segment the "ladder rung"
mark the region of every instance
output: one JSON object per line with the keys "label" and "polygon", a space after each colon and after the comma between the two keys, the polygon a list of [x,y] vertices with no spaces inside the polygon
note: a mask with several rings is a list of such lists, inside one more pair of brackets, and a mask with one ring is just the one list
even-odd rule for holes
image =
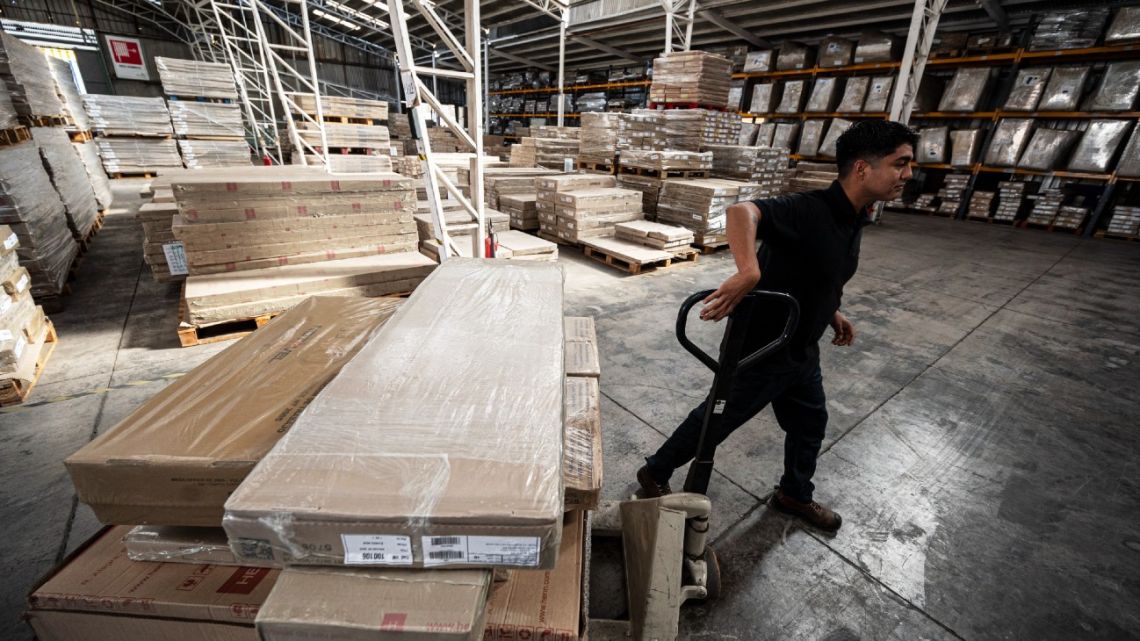
{"label": "ladder rung", "polygon": [[308,48],[290,45],[286,45],[274,44],[270,43],[269,47],[275,50],[280,50],[300,52],[306,53],[310,50]]}

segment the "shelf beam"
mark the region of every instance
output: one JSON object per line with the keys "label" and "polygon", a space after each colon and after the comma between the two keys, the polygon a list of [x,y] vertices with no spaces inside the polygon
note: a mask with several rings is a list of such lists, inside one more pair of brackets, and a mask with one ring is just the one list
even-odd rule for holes
{"label": "shelf beam", "polygon": [[895,86],[889,115],[891,120],[907,123],[910,117],[941,16],[949,0],[915,0],[913,13],[903,56]]}

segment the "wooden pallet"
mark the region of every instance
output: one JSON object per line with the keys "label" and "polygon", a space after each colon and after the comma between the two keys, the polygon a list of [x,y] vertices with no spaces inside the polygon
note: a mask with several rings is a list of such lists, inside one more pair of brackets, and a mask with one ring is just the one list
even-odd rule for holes
{"label": "wooden pallet", "polygon": [[582,161],[578,161],[576,165],[577,169],[587,171],[612,175],[615,174],[615,166],[613,162],[607,163]]}
{"label": "wooden pallet", "polygon": [[20,120],[29,127],[63,127],[70,126],[74,124],[69,116],[21,116]]}
{"label": "wooden pallet", "polygon": [[676,262],[697,262],[702,252],[692,248],[685,248],[675,251],[670,251],[672,257],[646,262],[633,262],[610,253],[602,249],[583,244],[584,255],[607,265],[627,272],[632,275],[640,274],[644,269],[663,269],[671,266]]}
{"label": "wooden pallet", "polygon": [[[323,114],[323,118],[325,122],[344,124],[364,125],[373,126],[387,126],[387,120],[383,119],[370,117],[350,116]],[[316,118],[315,114],[309,114],[311,117]]]}
{"label": "wooden pallet", "polygon": [[141,178],[157,178],[157,172],[113,172],[108,173],[108,177],[112,179]]}
{"label": "wooden pallet", "polygon": [[1094,237],[1100,239],[1110,239],[1128,241],[1135,241],[1140,240],[1140,237],[1134,235],[1130,235],[1114,233],[1103,230],[1094,233]]}
{"label": "wooden pallet", "polygon": [[12,146],[26,141],[31,139],[31,131],[26,127],[18,126],[14,128],[0,130],[0,146]]}
{"label": "wooden pallet", "polygon": [[549,242],[555,243],[561,246],[576,246],[577,244],[569,241],[555,234],[550,234],[540,230],[535,234],[540,238]]}
{"label": "wooden pallet", "polygon": [[701,243],[694,243],[693,246],[699,250],[703,254],[711,254],[729,247],[729,243],[726,241],[705,244]]}
{"label": "wooden pallet", "polygon": [[68,134],[72,143],[78,143],[88,141],[93,139],[93,132],[89,130],[87,131],[69,131]]}
{"label": "wooden pallet", "polygon": [[676,169],[654,169],[624,165],[620,165],[619,169],[619,173],[629,175],[635,175],[658,179],[675,178],[708,178],[710,171],[706,169],[698,170]]}
{"label": "wooden pallet", "polygon": [[195,102],[210,103],[229,104],[234,102],[234,99],[228,98],[222,98],[198,96],[176,96],[168,95],[165,99],[172,101],[180,101]]}
{"label": "wooden pallet", "polygon": [[25,402],[39,380],[48,362],[58,343],[58,334],[49,318],[46,322],[47,337],[36,359],[33,378],[29,381],[18,379],[0,379],[0,407],[15,405]]}
{"label": "wooden pallet", "polygon": [[1037,229],[1049,232],[1069,233],[1074,234],[1080,234],[1082,227],[1073,228],[1071,227],[1061,227],[1057,226],[1053,223],[1038,223],[1025,220],[1020,222],[1017,226],[1023,229]]}
{"label": "wooden pallet", "polygon": [[712,111],[719,111],[723,112],[728,110],[726,104],[709,103],[694,101],[679,101],[655,102],[652,101],[648,102],[648,109],[704,109]]}

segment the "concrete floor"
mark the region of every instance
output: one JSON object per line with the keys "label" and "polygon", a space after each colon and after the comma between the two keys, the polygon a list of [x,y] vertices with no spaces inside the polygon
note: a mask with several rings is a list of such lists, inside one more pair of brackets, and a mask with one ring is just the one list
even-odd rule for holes
{"label": "concrete floor", "polygon": [[[745,426],[720,449],[712,490],[716,544],[723,566],[726,594],[716,603],[685,607],[682,626],[686,640],[791,639],[830,641],[885,639],[1140,639],[1140,479],[1137,430],[1140,412],[1140,244],[1082,241],[1071,236],[895,214],[865,235],[860,272],[848,286],[844,309],[860,331],[854,348],[823,347],[831,423],[817,478],[817,497],[844,514],[845,528],[833,539],[809,532],[762,507],[780,473],[782,437],[769,410]],[[141,264],[141,231],[133,218],[138,182],[119,181],[117,206],[84,262],[67,311],[53,315],[62,341],[29,405],[0,412],[0,531],[6,544],[0,564],[0,640],[32,637],[18,618],[28,586],[99,527],[88,509],[77,504],[61,460],[172,380],[227,345],[180,349],[175,335],[178,287],[155,284]],[[671,330],[678,303],[692,291],[716,286],[733,268],[727,253],[663,271],[628,278],[566,251],[568,313],[596,316],[601,350],[607,499],[629,496],[634,471],[706,391],[712,376],[676,344]],[[707,346],[715,345],[717,325],[696,328]]]}

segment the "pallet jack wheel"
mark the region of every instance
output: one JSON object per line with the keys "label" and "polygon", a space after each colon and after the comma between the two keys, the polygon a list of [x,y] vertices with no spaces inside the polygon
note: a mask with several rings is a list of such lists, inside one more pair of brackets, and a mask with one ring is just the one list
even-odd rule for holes
{"label": "pallet jack wheel", "polygon": [[707,547],[705,551],[704,558],[706,565],[706,581],[707,599],[709,601],[718,599],[721,591],[721,573],[718,558],[713,548]]}

